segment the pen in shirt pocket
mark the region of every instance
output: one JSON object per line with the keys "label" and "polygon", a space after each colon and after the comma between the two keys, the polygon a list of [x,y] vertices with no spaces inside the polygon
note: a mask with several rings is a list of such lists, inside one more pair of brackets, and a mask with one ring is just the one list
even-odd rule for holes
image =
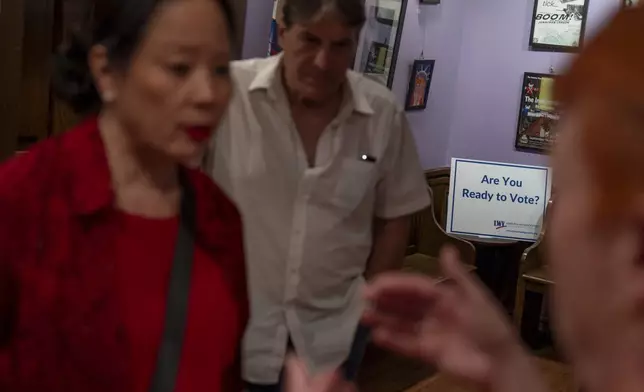
{"label": "pen in shirt pocket", "polygon": [[360,156],[360,160],[365,162],[372,163],[376,163],[377,159],[374,157],[370,155],[366,154],[361,154]]}

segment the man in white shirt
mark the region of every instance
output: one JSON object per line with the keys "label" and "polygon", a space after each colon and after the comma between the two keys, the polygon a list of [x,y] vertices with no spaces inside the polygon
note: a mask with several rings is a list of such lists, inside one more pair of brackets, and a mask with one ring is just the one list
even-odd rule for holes
{"label": "man in white shirt", "polygon": [[207,169],[213,177],[236,202],[244,219],[251,316],[244,343],[243,375],[248,391],[280,391],[281,374],[289,345],[313,372],[342,366],[346,379],[355,378],[367,338],[365,329],[358,325],[363,310],[362,291],[364,283],[375,275],[401,266],[408,239],[410,215],[428,206],[429,198],[413,139],[404,114],[389,89],[349,70],[365,16],[363,0],[285,0],[280,34],[281,55],[270,58],[237,62],[231,65],[236,91],[227,116],[213,142]]}

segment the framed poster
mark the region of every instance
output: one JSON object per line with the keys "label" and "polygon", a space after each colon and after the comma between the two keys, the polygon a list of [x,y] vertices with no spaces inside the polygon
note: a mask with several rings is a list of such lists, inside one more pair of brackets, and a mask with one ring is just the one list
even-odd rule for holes
{"label": "framed poster", "polygon": [[409,111],[416,110],[424,110],[427,106],[427,102],[434,70],[435,60],[427,60],[422,59],[414,61],[411,72],[405,106],[405,110]]}
{"label": "framed poster", "polygon": [[624,6],[628,8],[637,6],[642,2],[639,0],[623,0]]}
{"label": "framed poster", "polygon": [[585,28],[587,17],[589,0],[535,0],[529,46],[533,50],[567,52],[573,52],[578,50],[583,44]]}
{"label": "framed poster", "polygon": [[548,167],[521,165],[499,162],[481,161],[466,159],[452,158],[446,228],[446,232],[458,235],[536,242],[540,234],[544,215],[551,196],[552,174]]}
{"label": "framed poster", "polygon": [[376,81],[391,88],[393,84],[398,54],[407,4],[407,0],[366,0],[365,5],[367,16],[366,22],[360,36],[354,66],[355,70]]}
{"label": "framed poster", "polygon": [[553,88],[557,75],[533,73],[525,73],[522,86],[520,109],[515,145],[516,149],[540,153],[547,153],[556,139],[557,126],[560,116],[558,103],[553,100]]}

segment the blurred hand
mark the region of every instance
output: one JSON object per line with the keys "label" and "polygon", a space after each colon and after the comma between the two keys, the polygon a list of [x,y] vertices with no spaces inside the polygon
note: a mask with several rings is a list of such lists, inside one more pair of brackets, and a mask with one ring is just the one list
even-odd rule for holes
{"label": "blurred hand", "polygon": [[365,314],[363,321],[372,327],[373,338],[376,343],[403,355],[417,358],[437,366],[442,372],[480,384],[487,384],[502,362],[513,356],[525,356],[505,315],[485,288],[474,276],[466,272],[453,249],[445,249],[441,254],[441,264],[449,281],[441,284],[418,275],[389,274],[379,277],[368,287],[366,296],[373,306]]}
{"label": "blurred hand", "polygon": [[345,381],[338,372],[332,372],[311,376],[308,371],[306,365],[300,360],[291,355],[286,362],[286,392],[358,392],[356,386],[352,383]]}

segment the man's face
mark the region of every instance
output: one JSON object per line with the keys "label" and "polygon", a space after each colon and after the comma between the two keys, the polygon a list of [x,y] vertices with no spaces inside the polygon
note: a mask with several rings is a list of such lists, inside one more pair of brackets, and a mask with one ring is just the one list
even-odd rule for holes
{"label": "man's face", "polygon": [[339,21],[337,15],[331,14],[313,23],[301,24],[296,23],[289,28],[280,27],[280,42],[284,55],[284,65],[286,81],[289,91],[301,99],[321,103],[334,97],[341,87],[345,80],[347,70],[351,65],[354,56],[359,30],[355,27],[350,27]]}

